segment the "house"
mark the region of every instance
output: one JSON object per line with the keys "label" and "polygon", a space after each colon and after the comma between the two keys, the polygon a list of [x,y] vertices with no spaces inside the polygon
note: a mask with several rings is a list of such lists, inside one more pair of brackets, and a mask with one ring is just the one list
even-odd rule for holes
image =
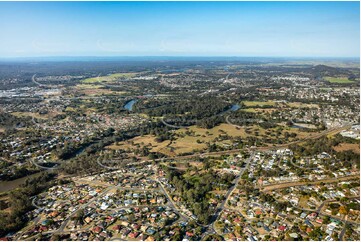
{"label": "house", "polygon": [[252,210],[248,210],[247,212],[247,216],[251,218],[254,218],[254,212]]}
{"label": "house", "polygon": [[155,240],[153,236],[148,236],[150,237],[147,237],[145,241],[154,241]]}
{"label": "house", "polygon": [[88,224],[92,221],[92,218],[91,217],[87,217],[83,220]]}
{"label": "house", "polygon": [[123,237],[127,237],[128,235],[131,231],[130,229],[126,228],[121,230],[122,236]]}
{"label": "house", "polygon": [[314,212],[310,214],[307,216],[307,219],[312,220],[312,221],[316,219],[314,218],[316,218],[318,214]]}
{"label": "house", "polygon": [[278,227],[278,230],[281,231],[285,231],[287,228],[287,226],[283,225],[282,225]]}
{"label": "house", "polygon": [[315,221],[320,224],[324,223],[323,222],[323,219],[319,219],[321,218],[315,220]]}
{"label": "house", "polygon": [[256,211],[255,209],[255,214],[257,215],[261,215],[262,214],[262,210],[261,209],[257,209]]}
{"label": "house", "polygon": [[141,241],[145,241],[148,237],[149,236],[143,233],[139,235],[139,237]]}
{"label": "house", "polygon": [[128,237],[134,239],[138,237],[139,233],[140,232],[132,232],[130,233],[129,233]]}
{"label": "house", "polygon": [[301,219],[305,219],[307,215],[307,214],[303,212],[304,213],[301,213],[300,217]]}
{"label": "house", "polygon": [[120,231],[122,227],[119,225],[117,225],[113,227],[113,230],[118,232],[119,234],[119,230]]}
{"label": "house", "polygon": [[233,222],[238,225],[239,225],[241,221],[240,218],[239,219],[238,217],[234,219]]}
{"label": "house", "polygon": [[122,225],[126,227],[130,224],[126,221],[121,221],[121,225]]}
{"label": "house", "polygon": [[332,222],[333,223],[328,224],[326,229],[326,233],[330,235],[332,235],[333,231],[337,226],[336,224]]}
{"label": "house", "polygon": [[93,227],[92,231],[96,233],[100,233],[102,230],[102,228],[98,226],[94,227]]}

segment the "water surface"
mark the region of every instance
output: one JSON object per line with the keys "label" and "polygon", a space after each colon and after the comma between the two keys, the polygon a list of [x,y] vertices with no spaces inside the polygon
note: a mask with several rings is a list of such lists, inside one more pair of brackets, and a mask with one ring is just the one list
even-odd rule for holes
{"label": "water surface", "polygon": [[133,106],[136,102],[137,100],[134,99],[129,101],[124,105],[124,108],[128,110],[128,111],[132,111],[133,107]]}

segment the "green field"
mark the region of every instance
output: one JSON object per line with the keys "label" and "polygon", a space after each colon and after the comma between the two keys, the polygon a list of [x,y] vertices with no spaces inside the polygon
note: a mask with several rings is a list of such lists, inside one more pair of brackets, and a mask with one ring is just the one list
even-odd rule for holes
{"label": "green field", "polygon": [[345,77],[324,77],[324,79],[332,83],[354,83],[354,81],[352,81]]}

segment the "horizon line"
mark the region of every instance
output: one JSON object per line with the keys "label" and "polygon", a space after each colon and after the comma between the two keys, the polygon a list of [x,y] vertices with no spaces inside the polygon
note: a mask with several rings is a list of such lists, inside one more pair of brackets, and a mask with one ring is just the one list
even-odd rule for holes
{"label": "horizon line", "polygon": [[301,58],[308,59],[360,59],[360,56],[266,56],[259,56],[257,55],[253,56],[249,55],[245,56],[233,55],[121,55],[117,56],[101,55],[51,55],[47,56],[0,56],[0,60],[3,59],[30,59],[53,58],[111,58],[168,58],[292,58],[297,59]]}

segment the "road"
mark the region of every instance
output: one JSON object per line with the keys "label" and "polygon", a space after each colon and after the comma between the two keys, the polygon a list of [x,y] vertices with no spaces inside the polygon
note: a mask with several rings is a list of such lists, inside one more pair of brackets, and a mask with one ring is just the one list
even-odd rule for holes
{"label": "road", "polygon": [[[250,164],[256,151],[265,150],[274,150],[280,148],[286,147],[293,144],[304,142],[311,139],[315,139],[331,133],[338,132],[347,128],[351,126],[349,125],[341,127],[330,129],[314,135],[312,135],[304,139],[277,146],[256,147],[251,149],[252,151],[251,155],[246,161],[246,167],[242,169],[236,178],[232,187],[227,191],[225,199],[217,209],[211,219],[211,223],[206,227],[205,225],[206,231],[203,235],[203,239],[206,234],[214,234],[215,232],[214,226],[215,222],[219,217],[223,210],[230,196],[234,191],[236,189],[237,185],[243,174],[249,167]],[[110,186],[97,196],[88,201],[89,202],[79,207],[74,211],[65,219],[61,225],[58,230],[46,232],[44,233],[62,233],[71,217],[75,215],[80,209],[84,209],[98,198],[102,196],[110,190],[116,186]],[[201,155],[204,157],[208,156],[212,156],[226,154],[239,153],[242,149],[237,149],[233,150],[229,150],[216,152],[209,152],[201,154],[196,154],[185,156],[179,156],[165,159],[163,158],[159,159],[155,159],[155,161],[161,161],[179,159],[187,159],[197,157]],[[162,183],[158,181],[162,190],[167,197],[171,208],[178,212],[181,218],[187,221],[189,218],[181,213],[162,184]],[[137,165],[148,162],[152,162],[154,160],[146,160],[139,162],[133,162]],[[341,179],[346,180],[352,177],[345,177],[343,178],[336,178],[332,180],[333,182]],[[286,184],[277,184],[277,186],[290,186],[290,182]],[[43,167],[39,165],[34,162],[34,164],[41,168],[46,169],[50,169],[47,167]],[[268,187],[266,191],[272,190],[272,187]],[[340,234],[340,238],[342,238],[345,231],[344,227],[342,237]],[[306,182],[297,185],[308,184]],[[35,82],[35,74],[33,78]],[[354,175],[353,179],[357,177]],[[348,223],[352,223],[354,222],[349,222],[345,221]],[[133,163],[129,163],[130,166]],[[316,182],[322,182],[322,180]],[[310,184],[313,182],[307,182]]]}
{"label": "road", "polygon": [[228,116],[230,115],[226,116],[225,121],[229,124],[236,127],[237,128],[244,128],[241,126],[237,125],[230,122],[229,119],[230,116]]}
{"label": "road", "polygon": [[[210,225],[206,226],[206,230],[203,234],[202,239],[207,235],[215,233],[214,224],[217,219],[223,210],[226,203],[230,195],[234,190],[245,170],[248,169],[249,164],[254,155],[255,151],[275,150],[276,149],[288,147],[289,145],[301,143],[312,139],[316,139],[328,134],[338,132],[351,127],[351,125],[345,125],[345,126],[334,128],[320,132],[320,133],[312,135],[303,139],[295,141],[285,144],[274,146],[259,147],[251,148],[253,151],[250,157],[247,161],[246,168],[244,168],[236,179],[235,185],[230,188],[227,193],[225,199],[212,217]],[[209,152],[200,154],[196,154],[184,156],[178,156],[170,158],[163,158],[151,160],[146,160],[129,164],[129,165],[138,164],[155,161],[162,161],[180,159],[188,159],[197,157],[202,156],[202,157],[220,155],[226,154],[239,153],[242,149],[236,149],[232,150],[223,151],[215,152]],[[290,183],[287,183],[286,186],[290,186]]]}
{"label": "road", "polygon": [[281,189],[289,187],[301,186],[310,184],[310,185],[314,184],[318,184],[322,182],[325,183],[332,183],[340,181],[344,181],[348,180],[359,179],[359,174],[355,175],[347,176],[335,178],[328,178],[311,182],[289,182],[274,184],[263,186],[263,192],[267,192],[269,191]]}
{"label": "road", "polygon": [[291,158],[290,162],[293,166],[298,168],[308,170],[313,170],[317,168],[311,168],[303,166],[298,165],[293,162]]}
{"label": "road", "polygon": [[343,241],[344,235],[346,231],[348,223],[349,224],[351,223],[346,221],[342,230],[339,235],[339,240],[342,241]]}
{"label": "road", "polygon": [[[81,206],[80,206],[67,217],[62,223],[60,227],[56,230],[42,232],[42,234],[51,234],[62,233],[64,229],[71,217],[75,215],[80,209],[83,209],[90,205],[93,202],[100,197],[104,195],[110,190],[114,188],[116,186],[112,186],[110,187],[109,187],[99,194],[91,199],[86,203]],[[36,223],[40,221],[40,216],[39,216],[32,221],[35,221]],[[21,240],[21,237],[23,233],[21,233],[20,236],[18,236],[17,240]],[[30,240],[32,238],[30,237],[26,239]],[[35,202],[33,198],[33,203]],[[32,236],[33,237],[37,235]],[[36,207],[38,207],[37,205]]]}
{"label": "road", "polygon": [[[304,142],[311,139],[315,139],[331,133],[338,132],[350,127],[350,125],[347,125],[342,127],[330,129],[322,132],[318,134],[313,135],[304,139],[296,141],[281,145],[270,147],[257,147],[252,150],[254,150],[251,155],[247,160],[246,163],[246,167],[242,170],[238,176],[235,181],[235,185],[230,188],[227,193],[225,199],[222,203],[220,207],[216,210],[215,214],[212,216],[211,223],[207,228],[207,230],[203,233],[202,240],[208,235],[211,234],[215,234],[216,232],[214,227],[215,221],[216,221],[223,210],[225,205],[227,202],[230,196],[235,189],[245,170],[247,170],[249,166],[250,162],[253,158],[255,151],[260,150],[272,150],[274,149],[287,147],[292,144],[295,144]],[[240,150],[238,149],[236,150],[216,152],[203,153],[203,155],[216,155],[225,153],[229,154],[235,152],[239,152]],[[287,183],[286,186],[290,186],[290,183]],[[323,181],[318,181],[321,182]]]}
{"label": "road", "polygon": [[164,187],[162,183],[158,180],[157,181],[159,184],[165,195],[166,195],[169,202],[170,207],[179,214],[179,215],[184,221],[188,221],[190,218],[182,213],[180,211],[176,204],[174,203],[171,197],[168,193],[166,189]]}
{"label": "road", "polygon": [[[297,206],[293,206],[294,208],[299,209],[305,211],[312,212],[316,212],[320,217],[320,215],[325,216],[341,221],[345,223],[343,228],[339,235],[339,240],[343,242],[343,238],[346,231],[346,228],[348,224],[352,224],[358,226],[361,224],[355,221],[348,221],[347,218],[347,214],[344,219],[325,213],[323,213],[321,212],[322,208],[326,203],[334,201],[338,201],[334,199],[330,199],[322,202],[320,206],[318,207],[316,211],[311,209],[307,209],[302,207]],[[359,196],[351,196],[346,198],[349,198],[347,199],[359,198]]]}
{"label": "road", "polygon": [[38,206],[35,202],[36,197],[37,196],[33,197],[32,201],[32,205],[37,208],[40,209],[45,209],[42,207]]}
{"label": "road", "polygon": [[37,85],[41,87],[42,86],[43,86],[41,83],[37,82],[35,78],[36,76],[36,75],[35,73],[32,77],[32,82],[33,82]]}
{"label": "road", "polygon": [[36,167],[47,170],[55,170],[59,168],[61,167],[58,165],[53,166],[55,167],[47,167],[40,165],[37,163],[32,159],[30,159],[30,162],[36,166]]}
{"label": "road", "polygon": [[248,170],[250,164],[255,154],[255,152],[252,152],[249,158],[245,161],[246,165],[241,171],[235,179],[234,184],[232,187],[230,187],[225,196],[225,198],[221,204],[216,210],[216,211],[212,216],[210,223],[210,224],[204,234],[202,240],[206,235],[210,234],[214,234],[215,232],[214,224],[219,217],[223,210],[231,194],[233,193],[237,186],[243,174],[246,170]]}
{"label": "road", "polygon": [[97,199],[105,195],[107,192],[116,187],[117,186],[113,186],[109,187],[99,194],[91,199],[86,203],[81,206],[80,206],[74,211],[64,220],[62,224],[57,231],[53,231],[53,233],[59,232],[63,232],[64,229],[71,217],[73,217],[78,211],[87,207],[88,206]]}

